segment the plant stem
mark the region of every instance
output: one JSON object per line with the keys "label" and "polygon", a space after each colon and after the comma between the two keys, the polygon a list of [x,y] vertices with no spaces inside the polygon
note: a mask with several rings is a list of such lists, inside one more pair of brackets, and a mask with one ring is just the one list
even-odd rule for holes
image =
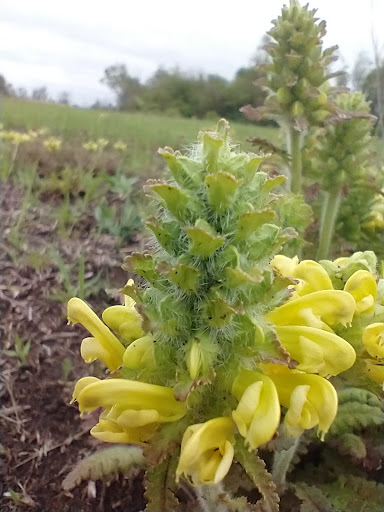
{"label": "plant stem", "polygon": [[303,133],[294,129],[293,127],[290,127],[288,133],[288,151],[291,158],[291,179],[290,188],[292,193],[298,194],[302,193],[302,143]]}
{"label": "plant stem", "polygon": [[207,485],[196,488],[197,499],[201,508],[202,512],[229,512],[227,507],[222,501],[220,504],[220,496],[224,491],[223,487],[220,483],[215,485]]}
{"label": "plant stem", "polygon": [[284,492],[286,484],[286,477],[289,467],[299,445],[300,441],[300,436],[293,439],[291,447],[286,450],[276,451],[274,455],[272,471],[272,476],[275,483],[277,487],[278,493],[281,494]]}
{"label": "plant stem", "polygon": [[320,236],[319,245],[316,257],[317,260],[326,259],[329,255],[331,245],[333,237],[341,199],[341,186],[336,186],[334,190],[329,192],[325,192],[325,196],[323,201],[320,228]]}

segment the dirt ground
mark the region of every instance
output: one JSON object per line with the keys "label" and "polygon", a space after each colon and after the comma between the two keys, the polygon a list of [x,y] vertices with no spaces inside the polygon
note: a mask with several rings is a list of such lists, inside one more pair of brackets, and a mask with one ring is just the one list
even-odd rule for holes
{"label": "dirt ground", "polygon": [[[80,327],[67,326],[65,301],[57,301],[57,294],[63,290],[63,281],[58,265],[43,262],[49,248],[55,248],[67,264],[75,263],[81,253],[85,256],[85,278],[92,279],[95,275],[108,276],[110,293],[98,289],[88,301],[98,313],[118,298],[117,289],[123,285],[128,276],[120,267],[125,255],[140,245],[138,240],[132,240],[120,251],[116,250],[114,238],[108,235],[96,235],[88,239],[90,219],[84,218],[81,223],[83,231],[75,231],[70,238],[62,240],[57,236],[55,224],[45,212],[43,203],[27,213],[22,234],[22,246],[16,250],[6,237],[18,217],[23,197],[15,185],[5,185],[2,192],[2,222],[0,299],[1,303],[1,335],[2,341],[0,394],[2,409],[0,414],[2,473],[0,511],[26,510],[71,512],[100,511],[138,511],[145,507],[140,473],[132,480],[121,478],[108,483],[85,482],[69,492],[62,489],[63,479],[79,460],[102,447],[103,443],[92,438],[88,433],[96,420],[89,416],[81,419],[76,406],[69,404],[74,384],[81,376],[102,372],[101,367],[84,364],[78,351],[85,331]],[[25,362],[7,354],[13,349],[16,335],[25,343],[31,343]],[[33,262],[38,258],[42,262],[31,264],[33,254]]]}

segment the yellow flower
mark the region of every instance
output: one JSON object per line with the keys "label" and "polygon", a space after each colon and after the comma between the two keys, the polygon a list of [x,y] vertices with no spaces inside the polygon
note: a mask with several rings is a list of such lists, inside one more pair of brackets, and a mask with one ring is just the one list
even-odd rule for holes
{"label": "yellow flower", "polygon": [[333,333],[321,329],[299,325],[293,326],[277,326],[275,329],[282,344],[293,359],[299,362],[297,369],[309,373],[318,373],[324,377],[334,376],[348,369],[354,364],[356,357],[354,349],[347,341]]}
{"label": "yellow flower", "polygon": [[141,326],[143,320],[140,314],[135,310],[134,306],[116,305],[105,309],[102,315],[102,319],[108,327],[117,333],[125,342],[130,343],[134,340],[143,337],[145,333]]}
{"label": "yellow flower", "polygon": [[365,365],[366,375],[372,380],[377,383],[382,385],[384,391],[384,364],[382,361],[381,363],[376,360],[372,359],[364,359]]}
{"label": "yellow flower", "polygon": [[280,365],[264,365],[266,371],[275,384],[281,404],[288,409],[284,419],[284,424],[289,435],[296,437],[300,435],[304,430],[310,429],[318,425],[318,432],[322,440],[329,429],[337,413],[338,400],[336,391],[332,385],[325,379],[321,376],[303,373],[297,370],[291,370],[284,366]]}
{"label": "yellow flower", "polygon": [[193,340],[190,347],[187,358],[187,367],[190,375],[192,379],[196,379],[199,374],[203,363],[201,350],[200,343],[194,340]]}
{"label": "yellow flower", "polygon": [[108,145],[109,141],[107,139],[103,138],[99,138],[96,143],[97,143],[98,149],[102,149]]}
{"label": "yellow flower", "polygon": [[89,142],[83,143],[82,147],[86,150],[90,152],[95,152],[99,150],[97,143],[92,141],[87,141]]}
{"label": "yellow flower", "polygon": [[362,313],[369,314],[373,313],[375,300],[377,295],[377,285],[374,276],[369,272],[365,270],[358,270],[348,279],[345,285],[344,290],[352,295],[356,302],[356,314],[358,315]]}
{"label": "yellow flower", "polygon": [[299,263],[297,256],[292,259],[282,255],[278,255],[271,261],[271,265],[277,272],[285,277],[290,277],[299,280],[299,284],[295,287],[296,295],[302,296],[316,291],[327,290],[333,290],[333,286],[331,280],[326,271],[320,264],[312,260],[304,260]]}
{"label": "yellow flower", "polygon": [[276,388],[273,382],[269,377],[258,372],[243,369],[235,380],[232,388],[232,392],[239,401],[237,409],[233,411],[232,416],[240,433],[245,439],[245,443],[252,449],[256,449],[261,445],[267,443],[274,435],[278,427],[280,420],[280,405]]}
{"label": "yellow flower", "polygon": [[125,350],[124,347],[112,332],[108,328],[97,316],[85,302],[78,298],[72,298],[68,303],[67,312],[68,318],[68,322],[74,324],[81,323],[94,337],[84,339],[81,346],[81,354],[84,360],[88,363],[93,361],[98,358],[102,360],[107,367],[111,370],[116,370],[122,363],[123,355]]}
{"label": "yellow flower", "polygon": [[126,367],[131,369],[138,370],[142,368],[147,368],[154,369],[156,365],[155,361],[154,348],[154,344],[153,337],[149,334],[134,341],[129,345],[125,351],[123,358],[123,362]]}
{"label": "yellow flower", "polygon": [[340,323],[344,326],[351,323],[355,311],[356,305],[354,298],[349,293],[339,290],[325,290],[321,291],[316,291],[292,300],[290,300],[267,315],[267,319],[276,325],[305,325],[313,327],[329,329],[324,323],[332,326]]}
{"label": "yellow flower", "polygon": [[50,151],[57,151],[61,148],[62,142],[61,140],[55,137],[48,137],[43,143],[43,144],[49,152]]}
{"label": "yellow flower", "polygon": [[119,140],[113,144],[113,148],[118,151],[126,151],[127,147],[127,143],[126,145],[123,141]]}
{"label": "yellow flower", "polygon": [[216,484],[224,478],[230,469],[233,460],[234,450],[233,446],[234,438],[234,424],[232,419],[228,417],[218,417],[201,424],[190,425],[186,430],[182,441],[180,458],[176,473],[177,482],[182,474],[188,478],[192,485],[197,486],[208,484],[211,485]]}
{"label": "yellow flower", "polygon": [[6,141],[8,141],[12,144],[18,145],[25,142],[29,142],[32,138],[29,134],[17,132],[18,131],[9,130],[11,131],[1,131],[1,138]]}
{"label": "yellow flower", "polygon": [[93,436],[108,442],[124,442],[137,443],[144,442],[154,431],[158,423],[172,422],[180,419],[186,414],[186,406],[184,402],[176,401],[172,388],[123,379],[113,379],[101,380],[94,378],[87,377],[79,380],[75,387],[73,397],[78,403],[80,412],[91,412],[101,406],[105,411],[100,415],[100,422],[90,431]]}
{"label": "yellow flower", "polygon": [[364,329],[362,338],[365,348],[371,357],[377,358],[381,359],[384,358],[384,323],[374,323],[369,325]]}

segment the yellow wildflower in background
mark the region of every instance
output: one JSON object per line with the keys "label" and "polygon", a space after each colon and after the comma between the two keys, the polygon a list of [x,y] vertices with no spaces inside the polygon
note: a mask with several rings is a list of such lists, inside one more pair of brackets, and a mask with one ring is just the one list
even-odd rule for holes
{"label": "yellow wildflower in background", "polygon": [[178,481],[181,475],[187,477],[191,484],[195,486],[216,484],[224,478],[230,469],[233,460],[234,452],[233,444],[234,440],[234,423],[232,419],[228,417],[221,417],[212,419],[204,423],[192,425],[187,428],[183,437],[179,462],[176,472],[176,480]]}
{"label": "yellow wildflower in background", "polygon": [[123,141],[119,140],[113,144],[113,148],[118,151],[122,151],[123,152],[127,150],[127,143],[126,145]]}
{"label": "yellow wildflower in background", "polygon": [[43,143],[44,147],[49,151],[54,152],[52,151],[57,151],[61,148],[62,144],[62,143],[61,139],[54,137],[48,137]]}

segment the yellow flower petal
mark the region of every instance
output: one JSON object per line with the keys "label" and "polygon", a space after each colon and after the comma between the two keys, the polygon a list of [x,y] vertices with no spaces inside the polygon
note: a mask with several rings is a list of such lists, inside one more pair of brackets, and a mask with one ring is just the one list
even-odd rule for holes
{"label": "yellow flower petal", "polygon": [[188,427],[183,437],[179,462],[176,472],[177,481],[182,474],[189,478],[192,484],[196,486],[207,484],[215,484],[221,481],[225,477],[229,470],[232,463],[234,452],[233,444],[234,438],[234,424],[231,418],[225,417],[211,419],[205,423],[201,424],[192,425]]}
{"label": "yellow flower petal", "polygon": [[290,258],[286,256],[282,255],[277,255],[270,261],[270,266],[279,274],[285,277],[293,277],[293,273],[299,262],[299,260],[297,256]]}
{"label": "yellow flower petal", "polygon": [[138,370],[142,368],[155,368],[156,364],[155,365],[154,344],[153,338],[151,335],[147,335],[136,340],[129,345],[125,351],[123,358],[123,362],[126,367],[131,369]]}
{"label": "yellow flower petal", "polygon": [[297,288],[298,293],[300,296],[317,291],[326,290],[333,290],[332,282],[326,270],[317,262],[310,260],[304,260],[298,264],[294,270],[292,277],[301,281],[301,286]]}
{"label": "yellow flower petal", "polygon": [[239,401],[237,409],[233,411],[232,416],[238,428],[239,432],[245,439],[246,444],[252,449],[254,449],[270,440],[277,430],[280,420],[280,405],[277,392],[273,381],[268,377],[258,372],[246,370],[242,370],[239,375],[235,380],[232,388],[232,392]]}
{"label": "yellow flower petal", "polygon": [[133,308],[128,308],[125,306],[112,306],[104,310],[102,317],[104,322],[123,339],[128,343],[131,343],[132,341],[144,336],[145,334],[141,326],[142,322],[142,316]]}
{"label": "yellow flower petal", "polygon": [[323,377],[333,376],[345,371],[354,364],[356,357],[354,349],[347,341],[333,333],[324,330],[306,326],[277,326],[276,331],[282,344],[290,354],[292,358],[299,362],[297,369],[303,371],[311,373],[318,373]]}
{"label": "yellow flower petal", "polygon": [[336,415],[337,411],[338,400],[336,391],[332,385],[325,379],[317,375],[303,373],[296,370],[291,370],[281,365],[271,365],[269,375],[276,386],[279,398],[281,404],[288,409],[284,422],[289,434],[295,436],[300,435],[304,430],[312,427],[318,424],[318,431],[322,440],[329,429]]}
{"label": "yellow flower petal", "polygon": [[100,380],[85,387],[78,393],[77,399],[79,406],[80,412],[90,412],[99,407],[109,410],[115,406],[120,410],[132,410],[136,411],[149,410],[157,410],[159,414],[158,422],[165,422],[175,421],[185,416],[186,408],[185,403],[176,401],[172,388],[123,379],[108,379],[106,380]]}
{"label": "yellow flower petal", "polygon": [[352,295],[356,302],[356,314],[358,315],[362,313],[369,314],[373,313],[375,300],[377,295],[377,285],[374,276],[369,272],[365,270],[358,270],[348,279],[345,285],[344,290]]}
{"label": "yellow flower petal", "polygon": [[339,323],[345,326],[351,323],[355,310],[356,304],[352,296],[348,292],[337,290],[325,290],[311,293],[287,302],[283,305],[277,308],[267,315],[267,319],[277,325],[306,325],[314,327],[322,327],[322,321],[331,326]]}
{"label": "yellow flower petal", "polygon": [[124,352],[124,347],[108,328],[97,316],[85,302],[78,298],[71,298],[68,303],[67,309],[68,321],[73,324],[80,323],[87,329],[103,348],[103,350],[109,352],[109,357],[108,358],[110,365],[108,366],[110,370],[116,370],[122,363],[122,359]]}
{"label": "yellow flower petal", "polygon": [[91,376],[87,376],[80,379],[76,382],[73,393],[72,398],[73,396],[71,403],[76,400],[80,392],[87,386],[92,383],[95,383],[100,381],[100,379]]}
{"label": "yellow flower petal", "polygon": [[380,358],[378,359],[384,358],[384,323],[374,323],[369,325],[364,329],[362,338],[365,348],[371,357]]}
{"label": "yellow flower petal", "polygon": [[365,359],[366,375],[373,381],[383,385],[383,390],[384,388],[384,362],[379,363],[378,361],[371,359]]}

